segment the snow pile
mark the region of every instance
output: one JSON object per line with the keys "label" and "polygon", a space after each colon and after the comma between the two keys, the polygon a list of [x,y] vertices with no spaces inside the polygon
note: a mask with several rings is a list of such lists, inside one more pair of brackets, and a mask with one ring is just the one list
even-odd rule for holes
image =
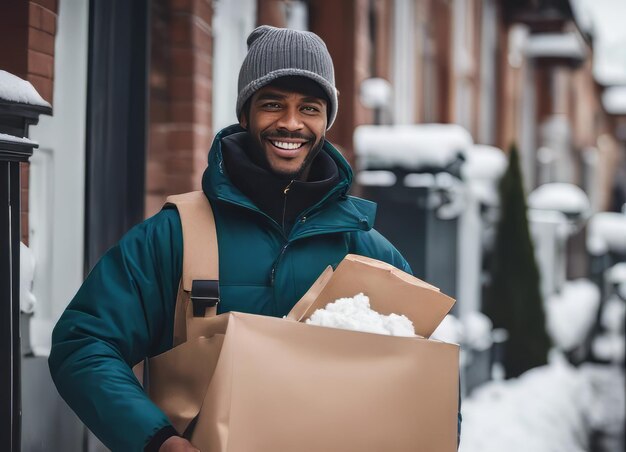
{"label": "snow pile", "polygon": [[618,284],[626,283],[626,262],[619,262],[606,270],[605,275],[605,279],[607,283],[620,285]]}
{"label": "snow pile", "polygon": [[449,314],[445,316],[443,320],[429,338],[444,342],[462,344],[474,350],[481,351],[489,349],[493,343],[492,334],[493,324],[489,318],[482,313],[474,311],[468,313],[465,317],[460,320],[453,315]]}
{"label": "snow pile", "polygon": [[467,159],[463,166],[461,171],[464,178],[494,181],[498,181],[507,169],[508,163],[507,157],[503,151],[496,147],[488,145],[477,144],[470,147],[466,155]]}
{"label": "snow pile", "polygon": [[449,314],[445,316],[443,320],[435,330],[430,337],[432,339],[450,343],[460,344],[463,339],[464,330],[463,325],[455,316]]}
{"label": "snow pile", "polygon": [[[587,413],[591,427],[597,432],[623,437],[624,425],[626,418],[626,397],[624,372],[617,366],[611,366],[586,363],[580,367],[580,372],[590,383],[593,393],[593,397],[587,409]],[[600,448],[597,450],[623,450],[623,444],[621,448]]]}
{"label": "snow pile", "polygon": [[494,381],[475,390],[470,398],[463,400],[462,407],[463,422],[460,448],[460,452],[553,452],[557,451],[578,452],[587,451],[590,428],[587,411],[592,397],[591,385],[586,377],[565,362],[556,362],[528,371],[518,378],[504,381]]}
{"label": "snow pile", "polygon": [[592,343],[592,351],[596,357],[608,361],[622,363],[625,361],[626,344],[624,336],[625,321],[626,315],[626,303],[618,294],[614,294],[604,303],[600,317],[600,323],[605,331],[595,337]]}
{"label": "snow pile", "polygon": [[480,312],[470,312],[463,321],[464,329],[464,334],[463,343],[473,349],[479,351],[484,351],[490,348],[493,342],[492,334],[493,326],[492,321],[484,314]]}
{"label": "snow pile", "polygon": [[526,55],[532,58],[568,58],[578,60],[585,60],[587,51],[583,40],[578,32],[570,32],[568,33],[539,33],[531,34],[527,42],[526,49]]}
{"label": "snow pile", "polygon": [[391,314],[387,316],[378,313],[370,308],[369,298],[361,292],[352,298],[342,298],[330,303],[323,309],[316,310],[310,318],[306,320],[307,324],[372,333],[395,336],[411,337],[416,335],[412,322],[404,315]]}
{"label": "snow pile", "polygon": [[605,302],[601,313],[600,322],[603,327],[608,331],[615,333],[624,333],[624,329],[626,313],[626,303],[618,295],[614,295]]}
{"label": "snow pile", "polygon": [[35,270],[35,259],[34,254],[31,249],[26,246],[23,242],[20,242],[20,308],[21,312],[31,314],[35,311],[36,299],[32,291],[33,282]]}
{"label": "snow pile", "polygon": [[10,73],[0,69],[0,99],[8,101],[28,104],[47,107],[52,107],[49,103],[44,100],[30,83]]}
{"label": "snow pile", "polygon": [[416,169],[426,167],[443,168],[455,161],[459,154],[464,154],[468,147],[474,143],[471,134],[461,126],[452,124],[413,124],[409,125],[377,126],[363,125],[356,128],[354,134],[355,149],[363,167],[368,168],[389,168],[398,166],[409,169]]}
{"label": "snow pile", "polygon": [[528,201],[529,207],[534,209],[559,211],[568,214],[585,214],[589,212],[590,208],[590,202],[585,192],[580,188],[575,185],[567,183],[548,183],[542,185],[533,191],[529,196]]}
{"label": "snow pile", "polygon": [[33,146],[38,146],[38,142],[23,137],[19,137],[2,133],[0,133],[0,141],[2,141],[14,143],[21,143]]}
{"label": "snow pile", "polygon": [[613,86],[605,89],[602,95],[602,103],[605,109],[609,114],[622,115],[626,114],[626,86]]}
{"label": "snow pile", "polygon": [[466,161],[461,168],[462,177],[470,183],[472,192],[476,196],[478,200],[488,205],[497,205],[499,201],[498,197],[497,184],[499,180],[506,170],[508,163],[507,158],[503,151],[498,148],[487,145],[473,145],[468,151],[466,155]]}
{"label": "snow pile", "polygon": [[581,344],[586,338],[596,319],[600,300],[600,293],[598,287],[590,281],[585,279],[565,282],[560,293],[549,298],[545,305],[547,330],[555,345],[563,351],[569,351]]}
{"label": "snow pile", "polygon": [[598,335],[593,339],[592,346],[592,352],[595,357],[607,361],[617,363],[624,363],[626,350],[625,349],[624,335],[620,335],[612,333],[603,333]]}
{"label": "snow pile", "polygon": [[392,97],[392,87],[389,81],[383,78],[373,77],[375,78],[364,79],[360,86],[360,99],[363,105],[367,108],[384,108],[390,104]]}
{"label": "snow pile", "polygon": [[390,187],[396,184],[397,178],[393,172],[384,170],[366,170],[360,171],[357,175],[357,179],[358,183],[362,186],[367,186]]}
{"label": "snow pile", "polygon": [[587,233],[587,248],[590,253],[597,256],[610,251],[622,253],[626,253],[626,215],[614,212],[599,212],[592,216],[589,222]]}

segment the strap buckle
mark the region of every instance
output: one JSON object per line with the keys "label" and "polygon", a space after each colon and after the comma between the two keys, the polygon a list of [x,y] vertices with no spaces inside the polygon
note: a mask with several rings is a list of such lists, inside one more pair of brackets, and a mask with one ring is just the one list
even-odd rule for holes
{"label": "strap buckle", "polygon": [[194,317],[204,317],[206,309],[218,305],[220,301],[219,286],[219,280],[192,280],[192,287],[190,297],[192,304]]}

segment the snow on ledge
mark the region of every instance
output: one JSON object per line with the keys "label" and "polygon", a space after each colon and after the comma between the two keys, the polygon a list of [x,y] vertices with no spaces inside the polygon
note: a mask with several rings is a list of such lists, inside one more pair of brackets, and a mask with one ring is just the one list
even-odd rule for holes
{"label": "snow on ledge", "polygon": [[567,33],[543,33],[531,34],[528,39],[526,47],[526,55],[532,58],[568,58],[578,60],[584,60],[587,55],[587,50],[583,41],[579,34],[574,32]]}
{"label": "snow on ledge", "polygon": [[502,150],[496,147],[488,145],[477,144],[470,147],[466,155],[467,159],[462,168],[461,172],[464,178],[475,179],[480,179],[497,180],[503,175],[507,168],[508,162],[506,155]]}
{"label": "snow on ledge", "polygon": [[32,85],[31,83],[3,70],[0,70],[0,99],[8,101],[46,107],[51,108],[51,105],[42,98]]}
{"label": "snow on ledge", "polygon": [[531,193],[528,198],[529,207],[534,209],[559,211],[568,214],[583,214],[589,212],[590,208],[590,203],[586,194],[582,189],[575,185],[566,183],[548,183],[540,186]]}
{"label": "snow on ledge", "polygon": [[473,140],[469,132],[461,126],[453,124],[416,124],[412,125],[397,125],[387,126],[365,125],[357,127],[354,133],[355,152],[365,167],[374,167],[389,168],[398,166],[409,169],[415,169],[423,167],[430,167],[443,168],[455,160],[459,154],[465,154],[468,147],[473,144]]}
{"label": "snow on ledge", "polygon": [[38,142],[28,139],[29,138],[18,137],[11,135],[0,133],[0,141],[15,143],[26,144],[32,146],[38,146]]}

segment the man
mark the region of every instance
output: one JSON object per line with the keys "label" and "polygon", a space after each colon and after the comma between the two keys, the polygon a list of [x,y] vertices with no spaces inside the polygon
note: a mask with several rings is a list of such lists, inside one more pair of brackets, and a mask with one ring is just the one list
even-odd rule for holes
{"label": "man", "polygon": [[[407,271],[411,271],[399,252],[373,228],[375,204],[346,195],[352,181],[352,171],[342,155],[323,137],[335,118],[338,106],[332,61],[323,41],[313,33],[261,26],[248,37],[248,53],[240,72],[236,110],[240,123],[218,132],[211,149],[201,185],[214,211],[218,240],[221,301],[218,312],[237,311],[276,316],[285,316],[328,264],[337,265],[347,253],[356,253],[385,261]],[[147,356],[154,356],[171,349],[175,300],[182,269],[182,230],[177,210],[168,208],[130,230],[96,265],[55,327],[49,365],[59,392],[87,425],[112,451],[197,451],[175,431],[163,413],[147,397],[130,369]]]}

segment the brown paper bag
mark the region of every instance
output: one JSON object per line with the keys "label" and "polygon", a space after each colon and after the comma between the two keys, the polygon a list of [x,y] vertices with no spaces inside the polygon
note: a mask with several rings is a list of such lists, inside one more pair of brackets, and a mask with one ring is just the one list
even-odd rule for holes
{"label": "brown paper bag", "polygon": [[193,444],[204,452],[375,452],[388,451],[453,452],[457,447],[458,346],[420,338],[394,337],[314,326],[300,323],[317,309],[336,299],[362,292],[370,297],[372,308],[378,312],[404,314],[412,320],[419,335],[428,337],[450,309],[454,301],[431,286],[384,263],[349,254],[333,273],[331,268],[324,272],[286,319],[282,319],[232,312],[208,319],[187,331],[195,331],[185,343],[151,360],[150,395],[168,416],[179,433],[187,432]]}

